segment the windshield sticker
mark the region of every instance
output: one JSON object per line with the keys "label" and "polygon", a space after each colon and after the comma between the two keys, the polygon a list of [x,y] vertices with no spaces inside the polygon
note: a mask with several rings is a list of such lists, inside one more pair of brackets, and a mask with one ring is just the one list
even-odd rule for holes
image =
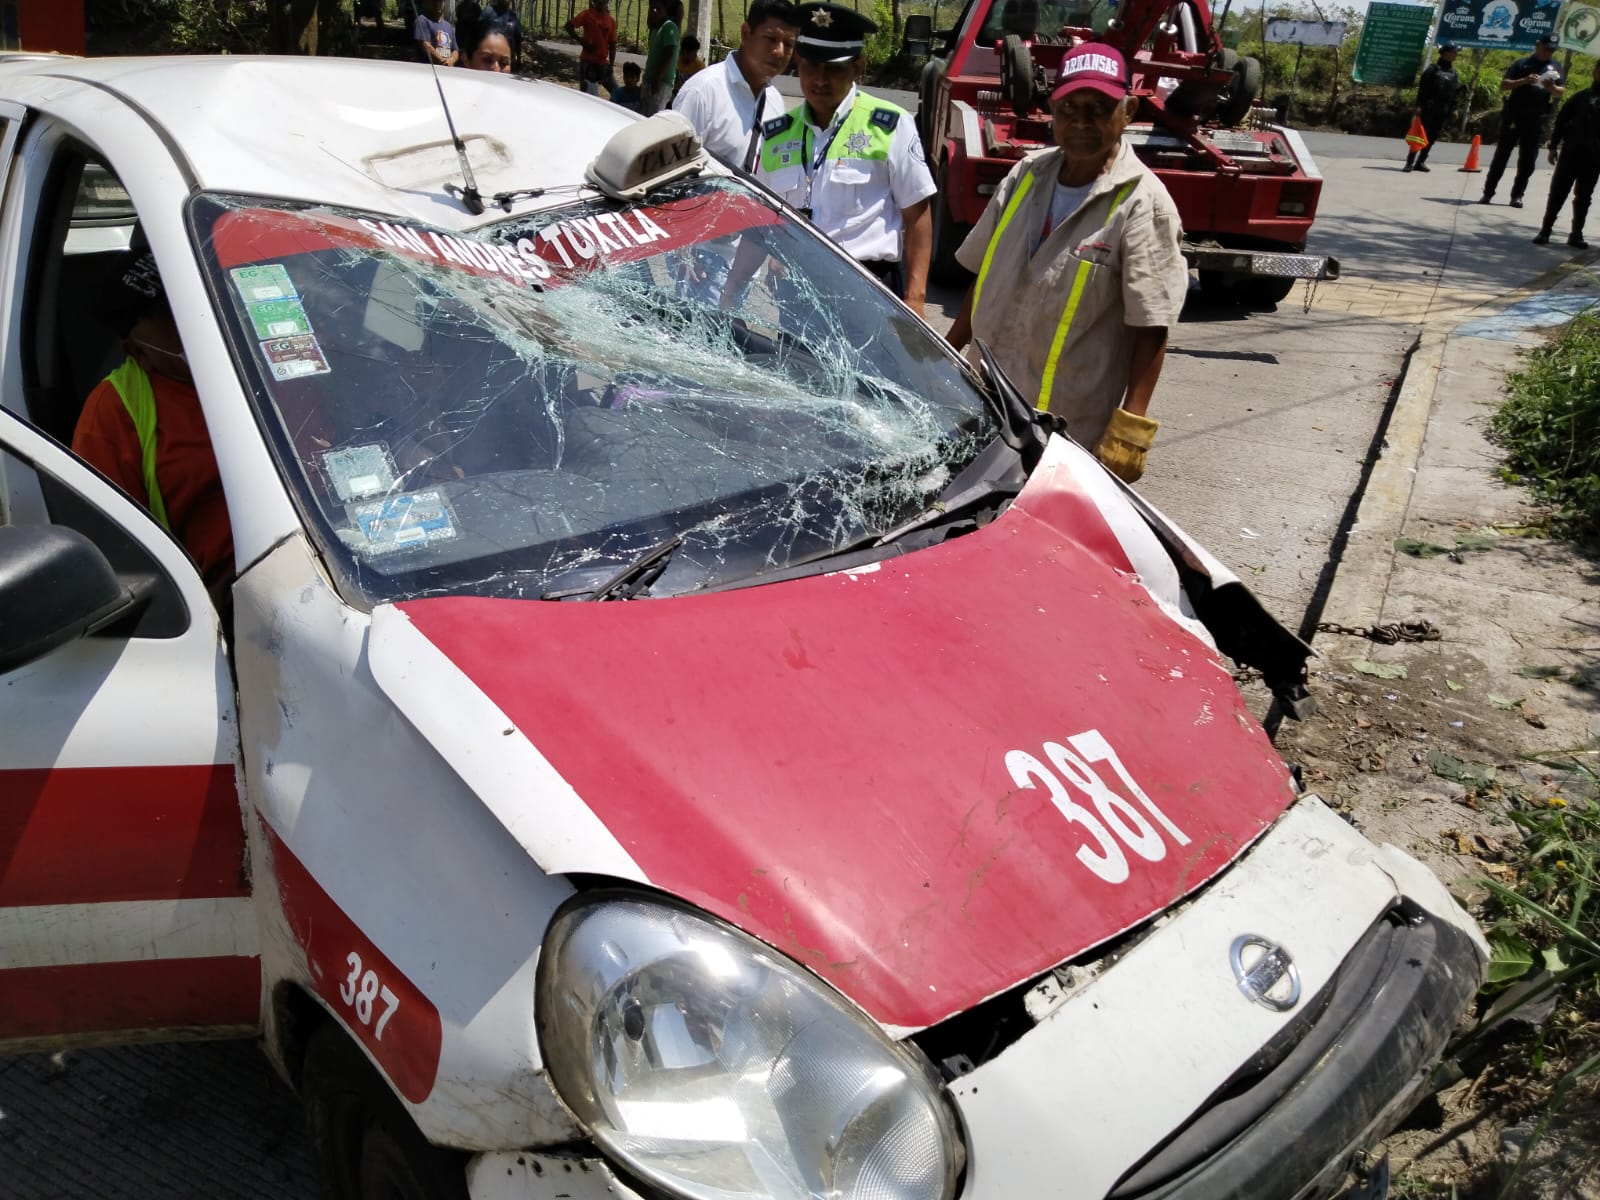
{"label": "windshield sticker", "polygon": [[303,307],[298,299],[251,302],[247,304],[247,309],[258,338],[266,339],[287,337],[312,333],[312,327]]}
{"label": "windshield sticker", "polygon": [[314,375],[330,373],[331,369],[315,337],[307,334],[278,338],[261,342],[260,347],[268,362],[273,379],[280,381]]}
{"label": "windshield sticker", "polygon": [[294,298],[298,295],[285,267],[280,264],[272,263],[257,266],[236,268],[229,272],[233,282],[241,297],[246,303],[270,301]]}
{"label": "windshield sticker", "polygon": [[347,503],[381,495],[394,486],[396,471],[388,448],[380,444],[365,444],[325,451],[322,456],[323,467],[340,500]]}
{"label": "windshield sticker", "polygon": [[432,544],[456,537],[456,528],[451,510],[439,491],[428,491],[389,497],[371,502],[352,505],[348,511],[363,540],[360,548],[371,554],[380,554]]}

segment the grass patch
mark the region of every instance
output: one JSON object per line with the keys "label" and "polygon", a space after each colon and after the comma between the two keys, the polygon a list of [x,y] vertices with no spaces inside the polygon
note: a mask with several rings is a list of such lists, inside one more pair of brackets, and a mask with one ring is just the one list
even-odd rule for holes
{"label": "grass patch", "polygon": [[1508,467],[1531,486],[1541,499],[1552,506],[1555,531],[1568,536],[1588,536],[1600,531],[1600,317],[1585,314],[1572,321],[1556,339],[1530,354],[1522,367],[1507,379],[1508,398],[1491,421],[1491,437],[1508,452]]}
{"label": "grass patch", "polygon": [[1533,1004],[1553,993],[1559,998],[1553,1015],[1541,1026],[1532,1046],[1524,1047],[1525,1097],[1540,1115],[1499,1196],[1510,1197],[1548,1125],[1567,1100],[1600,1066],[1600,896],[1600,777],[1590,755],[1554,755],[1541,761],[1550,769],[1554,785],[1512,798],[1510,815],[1523,834],[1523,845],[1514,870],[1501,880],[1484,880],[1492,895],[1485,918],[1493,956],[1485,992],[1500,997],[1503,1010]]}

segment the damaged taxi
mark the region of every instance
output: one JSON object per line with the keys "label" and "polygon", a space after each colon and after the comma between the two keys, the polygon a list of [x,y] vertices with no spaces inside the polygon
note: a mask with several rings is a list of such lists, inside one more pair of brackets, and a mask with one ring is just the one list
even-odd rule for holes
{"label": "damaged taxi", "polygon": [[[1413,1104],[1484,970],[1483,937],[1434,877],[1395,847],[1374,845],[1296,784],[1236,690],[1226,658],[1259,666],[1287,706],[1302,703],[1306,648],[1271,621],[1234,576],[1021,400],[996,368],[977,374],[922,322],[767,191],[714,165],[674,114],[643,120],[570,90],[467,72],[344,60],[70,60],[0,59],[0,1047],[14,1051],[153,1038],[255,1037],[303,1101],[327,1195],[540,1200],[984,1200],[1329,1195],[1353,1159]],[[67,449],[85,396],[122,357],[117,335],[86,312],[109,255],[152,253],[178,329],[226,496],[237,577],[218,591],[161,522]]]}

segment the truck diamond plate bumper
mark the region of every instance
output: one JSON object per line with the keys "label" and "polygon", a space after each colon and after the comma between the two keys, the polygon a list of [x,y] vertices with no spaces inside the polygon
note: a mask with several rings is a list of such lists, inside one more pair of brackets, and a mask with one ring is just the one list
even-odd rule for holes
{"label": "truck diamond plate bumper", "polygon": [[1323,280],[1336,280],[1340,274],[1340,263],[1332,256],[1235,249],[1184,244],[1184,253],[1191,266],[1203,270],[1215,270],[1231,275]]}

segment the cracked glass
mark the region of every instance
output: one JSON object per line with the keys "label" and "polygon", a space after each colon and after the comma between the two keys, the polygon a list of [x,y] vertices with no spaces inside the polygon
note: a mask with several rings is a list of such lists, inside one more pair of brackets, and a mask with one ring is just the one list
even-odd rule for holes
{"label": "cracked glass", "polygon": [[315,538],[353,599],[368,604],[434,594],[582,598],[656,550],[647,594],[669,595],[751,579],[861,546],[937,504],[943,491],[996,435],[998,427],[975,382],[941,340],[803,225],[736,180],[697,180],[628,205],[573,191],[564,202],[463,235],[348,210],[212,195],[197,199],[191,217],[231,337],[284,474]]}

